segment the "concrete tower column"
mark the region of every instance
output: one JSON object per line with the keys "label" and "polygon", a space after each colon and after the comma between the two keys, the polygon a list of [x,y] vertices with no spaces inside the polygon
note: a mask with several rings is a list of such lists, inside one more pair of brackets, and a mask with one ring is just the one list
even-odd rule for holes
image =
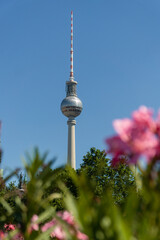
{"label": "concrete tower column", "polygon": [[69,118],[67,122],[68,126],[68,153],[67,160],[68,166],[69,164],[72,168],[76,169],[76,161],[75,146],[75,130],[76,120],[73,118]]}

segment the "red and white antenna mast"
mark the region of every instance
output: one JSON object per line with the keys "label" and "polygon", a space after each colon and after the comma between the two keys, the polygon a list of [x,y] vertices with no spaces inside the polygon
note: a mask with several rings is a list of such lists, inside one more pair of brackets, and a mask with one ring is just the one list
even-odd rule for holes
{"label": "red and white antenna mast", "polygon": [[70,81],[74,81],[73,70],[73,11],[71,11],[71,43],[70,58]]}

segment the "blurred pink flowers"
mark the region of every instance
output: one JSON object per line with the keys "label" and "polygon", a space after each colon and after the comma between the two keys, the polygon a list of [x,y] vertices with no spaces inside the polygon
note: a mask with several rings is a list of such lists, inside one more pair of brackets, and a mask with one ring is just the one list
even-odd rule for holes
{"label": "blurred pink flowers", "polygon": [[113,158],[113,165],[120,161],[121,158],[127,157],[128,163],[136,163],[142,157],[144,157],[148,163],[152,161],[153,158],[160,156],[160,112],[156,120],[153,119],[153,110],[148,108],[142,105],[138,110],[133,112],[131,120],[127,118],[123,119],[118,119],[113,122],[113,125],[118,135],[114,136],[105,140],[108,146],[108,153],[112,154]]}
{"label": "blurred pink flowers", "polygon": [[38,231],[39,229],[39,225],[35,222],[38,220],[38,216],[35,214],[34,214],[31,219],[31,223],[28,229],[29,234],[30,233],[34,230],[34,231]]}
{"label": "blurred pink flowers", "polygon": [[5,231],[8,231],[15,230],[15,225],[11,224],[5,224],[4,227]]}
{"label": "blurred pink flowers", "polygon": [[0,231],[0,240],[4,239],[6,236],[6,235],[1,229]]}
{"label": "blurred pink flowers", "polygon": [[[88,240],[88,236],[81,232],[79,230],[78,226],[75,221],[73,216],[67,211],[62,211],[64,212],[57,212],[57,217],[46,223],[40,227],[38,223],[37,224],[38,217],[37,215],[33,215],[32,219],[31,217],[31,222],[28,229],[28,233],[31,234],[33,230],[34,231],[39,231],[40,235],[42,232],[46,232],[48,229],[53,228],[52,233],[51,231],[50,237],[59,240],[65,240],[67,239],[67,235],[65,229],[67,228],[69,234],[70,234],[78,240]],[[16,226],[12,224],[5,224],[4,227],[5,231],[4,233],[1,229],[0,232],[0,240],[5,239],[6,236],[7,238],[7,233],[16,229]],[[18,233],[11,239],[13,240],[17,239],[18,240],[22,240],[24,239],[22,235],[19,233]]]}
{"label": "blurred pink flowers", "polygon": [[[62,211],[64,212],[58,212],[57,215],[59,217],[65,222],[68,224],[68,232],[72,235],[76,237],[76,239],[81,240],[88,240],[88,236],[78,230],[78,227],[74,220],[73,216],[67,211]],[[66,233],[64,229],[64,227],[61,221],[57,221],[59,220],[54,218],[49,222],[48,222],[41,227],[42,232],[44,232],[48,230],[50,228],[54,226],[55,227],[52,232],[50,236],[52,237],[50,238],[57,238],[59,240],[66,240],[67,238]]]}
{"label": "blurred pink flowers", "polygon": [[[4,233],[1,229],[0,232],[0,240],[2,239],[2,240],[7,238],[8,234],[8,232],[16,230],[16,226],[12,224],[5,224],[4,227]],[[24,239],[21,233],[16,233],[14,237],[12,237],[12,240],[24,240]]]}

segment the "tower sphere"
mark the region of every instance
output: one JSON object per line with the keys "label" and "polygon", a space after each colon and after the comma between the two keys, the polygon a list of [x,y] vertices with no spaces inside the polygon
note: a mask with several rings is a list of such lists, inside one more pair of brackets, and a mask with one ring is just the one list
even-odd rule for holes
{"label": "tower sphere", "polygon": [[83,106],[81,100],[76,96],[68,96],[65,98],[64,99],[61,104],[61,110],[62,112],[65,116],[70,118],[71,117],[75,117],[79,116],[83,108]]}

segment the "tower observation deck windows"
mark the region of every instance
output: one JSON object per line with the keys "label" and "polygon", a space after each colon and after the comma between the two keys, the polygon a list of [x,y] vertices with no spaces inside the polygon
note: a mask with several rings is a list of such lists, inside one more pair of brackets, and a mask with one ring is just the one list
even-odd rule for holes
{"label": "tower observation deck windows", "polygon": [[66,95],[69,96],[77,96],[76,89],[76,84],[72,83],[70,85],[69,83],[66,87]]}

